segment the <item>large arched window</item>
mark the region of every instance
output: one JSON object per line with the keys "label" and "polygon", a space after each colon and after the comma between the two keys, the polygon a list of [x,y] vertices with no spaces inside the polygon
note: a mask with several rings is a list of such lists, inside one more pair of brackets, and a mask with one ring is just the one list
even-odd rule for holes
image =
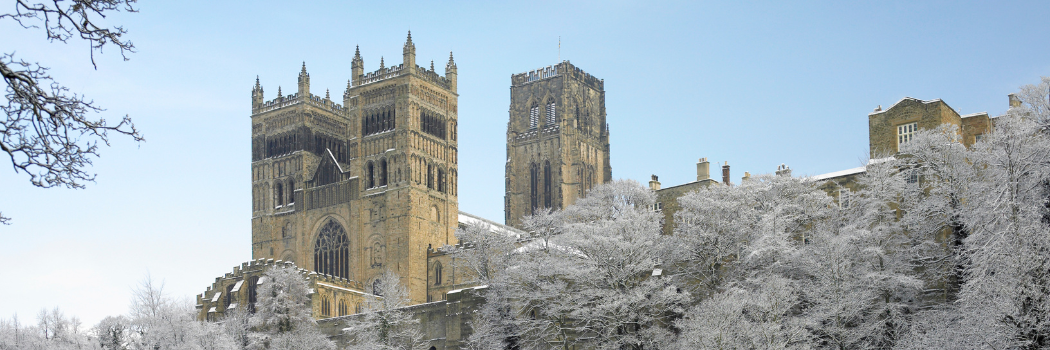
{"label": "large arched window", "polygon": [[544,162],[543,175],[543,185],[544,208],[552,208],[552,177],[551,168],[549,160]]}
{"label": "large arched window", "polygon": [[295,185],[295,179],[290,179],[288,185],[288,195],[289,193],[288,199],[289,197],[288,203],[290,204],[294,204],[295,202],[295,197],[294,193]]}
{"label": "large arched window", "polygon": [[529,179],[530,183],[530,208],[529,215],[533,214],[539,205],[538,190],[539,192],[539,172],[537,164],[531,162],[529,171],[530,177]]}
{"label": "large arched window", "polygon": [[231,285],[226,286],[224,302],[224,308],[229,308],[229,307],[234,300],[233,299],[233,288],[236,286],[233,284],[229,284]]}
{"label": "large arched window", "polygon": [[322,226],[316,240],[314,256],[314,270],[318,273],[344,278],[349,278],[349,242],[345,231],[343,227],[333,219],[329,219],[327,223]]}
{"label": "large arched window", "polygon": [[321,305],[321,309],[320,312],[322,316],[330,316],[331,314],[331,305],[330,300],[327,295],[322,295]]}
{"label": "large arched window", "polygon": [[338,308],[338,316],[344,316],[349,314],[348,310],[349,312],[348,306],[345,299],[340,299],[339,298],[337,310]]}
{"label": "large arched window", "polygon": [[434,285],[440,285],[442,284],[443,272],[443,268],[441,263],[436,261],[434,271],[435,280]]}
{"label": "large arched window", "polygon": [[368,161],[365,168],[365,173],[367,188],[371,188],[375,187],[374,166],[374,162]]}
{"label": "large arched window", "polygon": [[387,186],[387,160],[382,158],[379,162],[379,167],[377,175],[378,179],[378,186]]}
{"label": "large arched window", "polygon": [[255,305],[257,301],[257,290],[258,286],[259,278],[258,276],[251,276],[248,281],[248,304],[247,306],[249,313],[254,314],[256,310]]}
{"label": "large arched window", "polygon": [[284,197],[283,186],[282,184],[278,182],[275,186],[274,194],[275,202],[275,206],[280,206],[284,204],[283,197]]}
{"label": "large arched window", "polygon": [[444,170],[439,168],[437,171],[437,190],[440,192],[444,193],[446,190],[446,176]]}

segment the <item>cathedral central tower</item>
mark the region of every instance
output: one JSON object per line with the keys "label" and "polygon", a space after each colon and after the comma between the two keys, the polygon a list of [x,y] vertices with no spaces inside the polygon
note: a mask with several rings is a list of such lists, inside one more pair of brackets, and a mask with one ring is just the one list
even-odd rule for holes
{"label": "cathedral central tower", "polygon": [[609,129],[606,121],[604,81],[584,72],[566,60],[558,64],[524,73],[512,75],[511,96],[507,134],[507,149],[505,207],[505,224],[520,228],[522,217],[544,208],[560,209],[572,204],[594,186],[611,180]]}
{"label": "cathedral central tower", "polygon": [[450,54],[443,76],[436,72],[432,62],[429,68],[416,65],[415,47],[410,34],[403,47],[403,63],[387,65],[381,57],[376,71],[364,72],[364,60],[358,50],[350,61],[352,74],[340,104],[333,101],[327,91],[323,97],[310,93],[310,76],[304,64],[299,75],[297,92],[283,97],[279,87],[277,98],[266,102],[258,80],[252,94],[252,181],[253,187],[252,258],[289,261],[323,275],[347,280],[371,293],[376,279],[386,268],[399,274],[413,304],[427,302],[427,249],[456,243],[454,232],[458,224],[457,93],[457,67]]}

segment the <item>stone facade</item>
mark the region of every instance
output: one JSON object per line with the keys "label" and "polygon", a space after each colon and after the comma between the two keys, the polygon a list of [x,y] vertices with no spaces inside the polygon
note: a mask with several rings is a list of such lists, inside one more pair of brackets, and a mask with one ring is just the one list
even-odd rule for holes
{"label": "stone facade", "polygon": [[662,233],[666,235],[674,234],[674,215],[680,208],[678,198],[690,192],[694,192],[720,182],[710,178],[710,162],[705,158],[700,158],[697,164],[697,180],[683,184],[662,188],[657,176],[653,175],[648,187],[654,191],[657,197],[653,209],[661,212],[662,216]]}
{"label": "stone facade", "polygon": [[979,136],[990,131],[991,123],[988,113],[977,113],[962,116],[940,99],[931,100],[927,101],[906,97],[887,109],[882,111],[881,106],[868,115],[869,123],[869,136],[870,158],[874,159],[897,153],[899,144],[908,140],[902,138],[906,133],[915,131],[906,127],[913,123],[919,129],[932,129],[944,124],[953,124],[959,127],[963,137],[964,144],[968,147],[972,145]]}
{"label": "stone facade", "polygon": [[521,218],[540,208],[560,209],[572,204],[595,185],[611,181],[609,130],[606,119],[604,81],[584,72],[567,61],[525,73],[512,75],[511,94],[507,132],[507,156],[505,184],[505,221],[508,226],[521,227]]}
{"label": "stone facade", "polygon": [[427,249],[457,243],[454,234],[458,221],[457,178],[457,69],[451,54],[443,75],[415,64],[415,47],[409,35],[403,50],[403,63],[387,67],[382,59],[376,72],[363,73],[363,59],[358,50],[351,62],[353,75],[339,105],[331,100],[327,91],[323,98],[310,93],[310,76],[304,65],[299,75],[298,93],[289,95],[266,101],[258,80],[252,94],[252,187],[253,191],[252,258],[288,261],[317,272],[362,283],[366,289],[385,268],[400,274],[413,303],[427,302]]}

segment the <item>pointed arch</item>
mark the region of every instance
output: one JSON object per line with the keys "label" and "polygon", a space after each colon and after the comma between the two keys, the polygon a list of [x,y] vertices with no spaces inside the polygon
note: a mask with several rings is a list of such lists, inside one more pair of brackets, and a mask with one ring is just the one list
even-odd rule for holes
{"label": "pointed arch", "polygon": [[552,181],[553,183],[550,161],[545,159],[543,167],[543,194],[544,208],[552,208]]}
{"label": "pointed arch", "polygon": [[530,209],[528,215],[531,215],[535,212],[539,205],[538,190],[539,192],[539,171],[538,167],[536,163],[530,163],[529,173],[530,193]]}
{"label": "pointed arch", "polygon": [[275,184],[274,191],[275,207],[277,207],[282,206],[284,202],[283,200],[284,196],[283,185],[280,181]]}
{"label": "pointed arch", "polygon": [[364,171],[365,175],[366,188],[371,188],[375,187],[375,182],[374,163],[371,161],[367,161]]}
{"label": "pointed arch", "polygon": [[434,284],[435,286],[440,285],[442,284],[443,274],[443,267],[440,261],[439,261],[435,263],[434,272]]}
{"label": "pointed arch", "polygon": [[349,278],[349,241],[345,230],[342,225],[337,222],[332,218],[328,218],[326,223],[321,227],[315,241],[314,260],[314,271],[320,274],[324,274],[344,278]]}
{"label": "pointed arch", "polygon": [[382,158],[379,162],[379,169],[377,170],[378,182],[377,186],[381,187],[387,185],[388,176],[387,175],[388,164],[386,159]]}

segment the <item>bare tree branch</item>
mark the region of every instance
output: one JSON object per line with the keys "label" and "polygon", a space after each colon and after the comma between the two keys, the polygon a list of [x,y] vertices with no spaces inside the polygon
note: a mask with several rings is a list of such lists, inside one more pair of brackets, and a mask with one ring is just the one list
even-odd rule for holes
{"label": "bare tree branch", "polygon": [[[145,140],[126,114],[116,125],[102,118],[94,119],[87,115],[104,111],[92,101],[86,99],[53,80],[46,67],[17,58],[12,52],[0,54],[0,74],[7,85],[0,106],[6,117],[0,123],[0,150],[7,155],[16,173],[25,172],[34,186],[45,188],[60,186],[76,189],[84,188],[84,182],[93,182],[96,175],[85,170],[98,155],[99,142],[108,146],[110,132],[132,137],[136,141],[141,142]],[[135,52],[133,42],[121,38],[127,32],[121,25],[110,28],[98,25],[108,13],[124,11],[137,12],[133,5],[136,0],[53,0],[49,2],[32,3],[22,0],[16,0],[14,13],[0,14],[0,19],[12,19],[25,28],[43,28],[49,41],[67,42],[76,37],[89,42],[92,66],[97,69],[93,53],[100,52],[108,44],[118,47],[124,60],[128,59],[126,54]],[[0,216],[0,224],[9,224],[10,218]]]}

